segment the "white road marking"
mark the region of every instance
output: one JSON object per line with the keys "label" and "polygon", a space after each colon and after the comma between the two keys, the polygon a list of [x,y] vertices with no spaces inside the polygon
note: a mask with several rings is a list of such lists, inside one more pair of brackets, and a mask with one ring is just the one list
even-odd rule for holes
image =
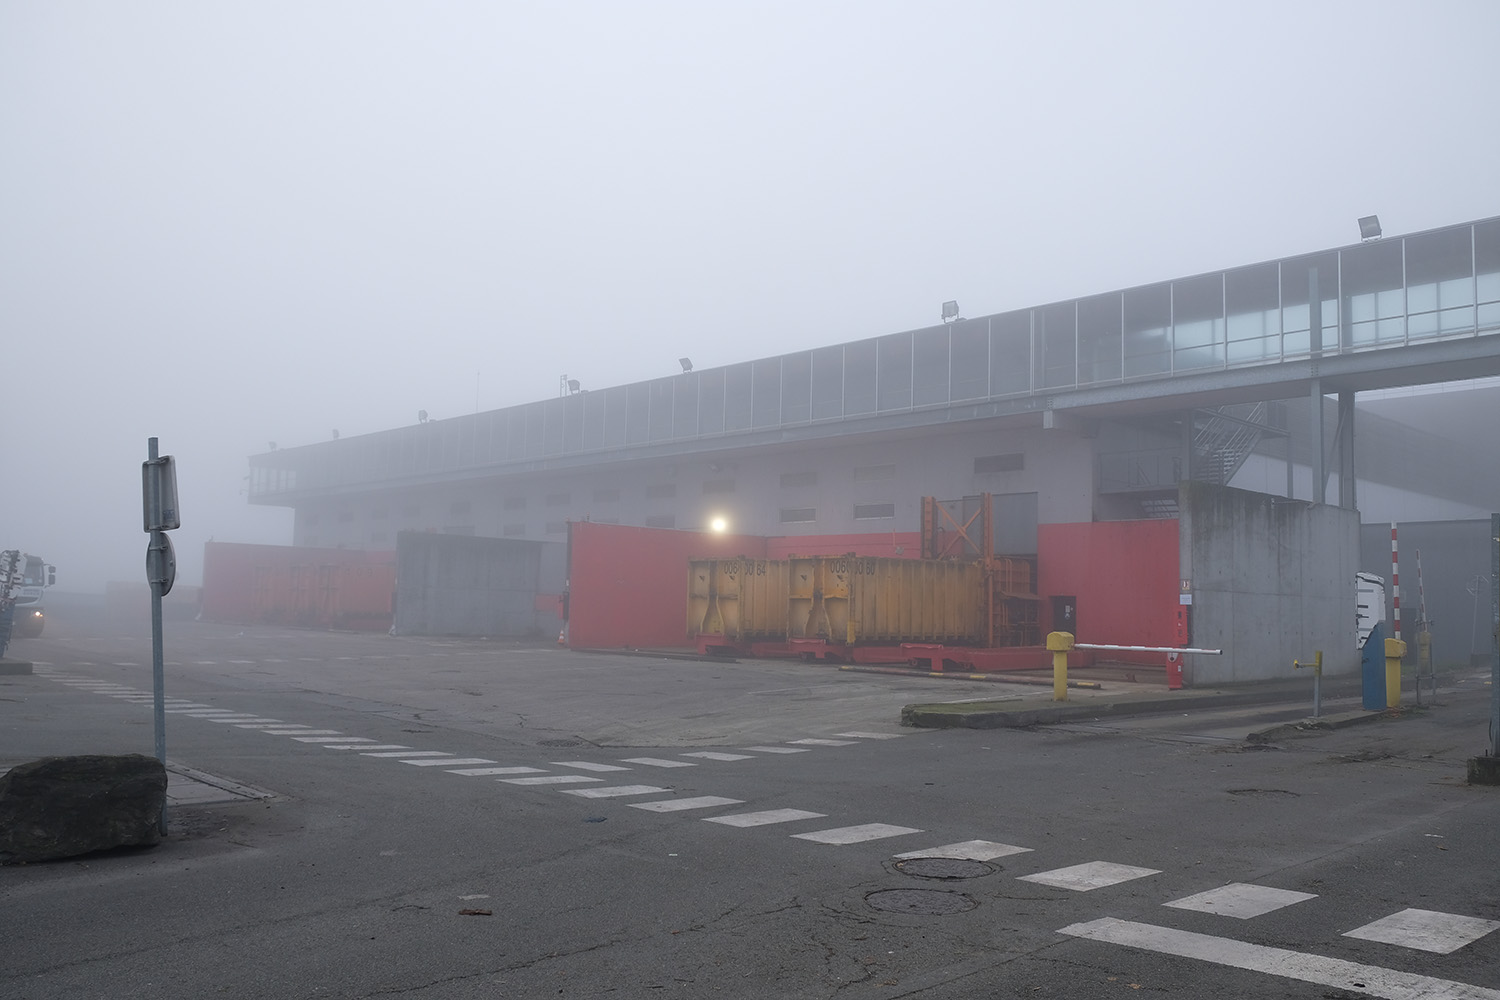
{"label": "white road marking", "polygon": [[254,665],[257,661],[249,660],[235,659],[227,661],[230,665]]}
{"label": "white road marking", "polygon": [[983,840],[972,840],[929,849],[894,855],[898,859],[925,858],[937,858],[984,861],[1019,853],[1029,852],[1034,849]]}
{"label": "white road marking", "polygon": [[898,738],[908,734],[902,733],[851,732],[839,733],[833,735],[863,739],[874,739],[881,740]]}
{"label": "white road marking", "polygon": [[355,743],[342,743],[338,744],[324,744],[322,748],[334,750],[359,750],[363,751],[386,750],[402,750],[411,748],[403,745],[389,744],[378,744],[374,745]]}
{"label": "white road marking", "polygon": [[253,720],[258,717],[252,713],[228,712],[187,711],[179,713],[191,718],[201,718],[213,721],[221,721],[234,720],[244,722]]}
{"label": "white road marking", "polygon": [[844,845],[924,832],[919,829],[880,823],[865,824],[792,835],[794,838],[835,845]]}
{"label": "white road marking", "polygon": [[1210,913],[1240,919],[1252,918],[1303,901],[1316,898],[1315,894],[1242,883],[1233,883],[1166,903],[1167,907]]}
{"label": "white road marking", "polygon": [[293,739],[299,742],[318,744],[340,743],[361,744],[370,744],[376,742],[368,738],[337,736],[298,736]]}
{"label": "white road marking", "polygon": [[449,753],[436,751],[412,751],[368,752],[360,755],[382,758],[438,757],[450,758],[454,755]]}
{"label": "white road marking", "polygon": [[322,735],[329,735],[336,736],[343,735],[339,731],[323,729],[312,729],[305,727],[293,727],[276,728],[262,728],[262,732],[273,735],[301,736]]}
{"label": "white road marking", "polygon": [[777,809],[704,818],[704,821],[739,827],[750,827],[788,822],[805,819],[826,818],[826,814],[794,809]]}
{"label": "white road marking", "polygon": [[622,763],[627,763],[664,768],[676,768],[698,766],[690,762],[648,757],[623,759]]}
{"label": "white road marking", "polygon": [[798,748],[775,746],[752,746],[744,748],[748,750],[765,753],[786,754],[809,752],[806,748]]}
{"label": "white road marking", "polygon": [[499,778],[501,782],[524,785],[571,784],[597,782],[603,781],[604,779],[580,775],[549,775],[545,776],[516,778]]}
{"label": "white road marking", "polygon": [[1326,957],[1112,918],[1072,924],[1059,930],[1061,934],[1231,967],[1393,1000],[1500,1000],[1500,991],[1462,983]]}
{"label": "white road marking", "polygon": [[246,713],[238,713],[225,709],[215,709],[203,707],[174,707],[172,708],[165,708],[165,712],[172,714],[191,714],[204,716],[219,715],[241,715]]}
{"label": "white road marking", "polygon": [[688,752],[680,756],[700,758],[717,761],[735,761],[749,759],[753,759],[753,755],[726,753],[722,752],[704,751],[699,752]]}
{"label": "white road marking", "polygon": [[194,665],[217,665],[216,661],[206,660],[204,661],[194,661]]}
{"label": "white road marking", "polygon": [[581,770],[600,772],[626,771],[631,769],[617,765],[583,761],[564,761],[560,762],[551,762],[554,766],[565,767]]}
{"label": "white road marking", "polygon": [[1500,921],[1414,908],[1409,908],[1345,933],[1343,936],[1389,944],[1441,954],[1449,954],[1500,928]]}
{"label": "white road marking", "polygon": [[210,718],[209,721],[240,724],[242,727],[249,728],[248,724],[257,724],[262,727],[273,727],[285,724],[283,720],[272,719],[263,717],[240,718]]}
{"label": "white road marking", "polygon": [[468,776],[484,776],[508,774],[544,773],[541,769],[529,767],[480,767],[472,768],[453,769],[450,773]]}
{"label": "white road marking", "polygon": [[1110,862],[1096,861],[1019,877],[1023,880],[1076,891],[1088,891],[1159,873],[1159,870],[1116,864]]}
{"label": "white road marking", "polygon": [[743,800],[714,796],[700,796],[687,798],[638,803],[629,803],[630,807],[655,812],[672,812],[728,805],[741,804]]}
{"label": "white road marking", "polygon": [[433,766],[462,765],[481,765],[496,764],[494,760],[478,758],[458,758],[454,759],[427,759],[423,760],[407,759],[402,762],[422,767]]}
{"label": "white road marking", "polygon": [[278,720],[270,722],[237,722],[235,723],[238,728],[244,728],[254,730],[265,730],[276,729],[284,727],[287,724]]}
{"label": "white road marking", "polygon": [[788,742],[794,745],[829,746],[843,746],[852,745],[858,741],[850,740],[840,740],[813,738],[805,738],[803,739],[793,740]]}
{"label": "white road marking", "polygon": [[670,789],[647,785],[624,785],[593,789],[563,789],[562,793],[588,798],[605,798],[649,794],[669,793]]}

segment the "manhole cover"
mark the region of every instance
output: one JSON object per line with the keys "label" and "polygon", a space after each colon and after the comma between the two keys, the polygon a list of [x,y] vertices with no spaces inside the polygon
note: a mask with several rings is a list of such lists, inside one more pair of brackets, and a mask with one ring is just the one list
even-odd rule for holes
{"label": "manhole cover", "polygon": [[934,858],[906,858],[895,863],[895,867],[904,874],[922,878],[945,880],[953,880],[975,878],[992,873],[995,869],[986,863],[970,859]]}
{"label": "manhole cover", "polygon": [[974,908],[978,904],[965,894],[944,890],[920,889],[887,889],[869,893],[866,897],[867,903],[877,910],[900,913],[928,915],[942,915],[963,912]]}
{"label": "manhole cover", "polygon": [[568,738],[562,738],[560,739],[546,739],[539,741],[538,745],[545,747],[562,748],[575,747],[583,745],[583,741],[578,739]]}

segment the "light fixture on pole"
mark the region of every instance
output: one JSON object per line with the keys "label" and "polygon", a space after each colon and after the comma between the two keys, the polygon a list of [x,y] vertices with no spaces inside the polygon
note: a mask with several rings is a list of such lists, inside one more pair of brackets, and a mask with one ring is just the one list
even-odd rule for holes
{"label": "light fixture on pole", "polygon": [[1377,215],[1358,218],[1358,224],[1362,241],[1378,239],[1382,236],[1382,230]]}
{"label": "light fixture on pole", "polygon": [[943,323],[951,323],[960,319],[958,302],[955,300],[950,300],[943,303],[941,309],[941,315]]}
{"label": "light fixture on pole", "polygon": [[683,357],[678,359],[683,373],[690,373],[693,369],[693,363],[688,357]]}

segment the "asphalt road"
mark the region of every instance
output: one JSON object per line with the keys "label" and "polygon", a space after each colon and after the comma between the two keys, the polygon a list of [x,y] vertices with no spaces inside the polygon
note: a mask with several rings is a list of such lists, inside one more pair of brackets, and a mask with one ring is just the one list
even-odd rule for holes
{"label": "asphalt road", "polygon": [[[1464,785],[1464,759],[1483,749],[1489,690],[1477,683],[1442,691],[1439,706],[1404,718],[1255,746],[1240,737],[1300,705],[1020,730],[910,730],[897,725],[901,704],[922,699],[994,697],[1005,688],[777,663],[724,664],[570,653],[553,647],[167,623],[168,757],[272,796],[174,807],[170,838],[159,847],[0,870],[0,997],[813,997],[894,998],[1186,996],[1287,997],[1500,997],[1500,800],[1495,789]],[[0,678],[0,767],[52,753],[152,751],[150,645],[139,629],[54,610],[47,637],[15,643],[11,653],[38,661],[35,675]]]}

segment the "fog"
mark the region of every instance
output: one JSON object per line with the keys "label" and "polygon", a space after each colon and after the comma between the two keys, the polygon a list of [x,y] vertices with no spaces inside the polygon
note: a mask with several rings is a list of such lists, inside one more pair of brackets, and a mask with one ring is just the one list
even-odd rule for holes
{"label": "fog", "polygon": [[204,540],[290,543],[290,512],[246,503],[248,454],[388,427],[550,397],[564,373],[589,389],[671,373],[685,354],[700,368],[936,323],[944,299],[971,316],[1356,241],[1356,217],[1376,213],[1392,235],[1500,213],[1500,99],[1493,72],[1500,6],[1490,2],[1056,4],[815,2],[737,4],[667,3],[82,2],[13,0],[0,6],[0,361],[8,402],[0,453],[0,547],[21,547],[54,562],[66,590],[145,579],[139,469],[150,435],[178,460],[183,526],[175,535],[183,583],[198,582]]}

